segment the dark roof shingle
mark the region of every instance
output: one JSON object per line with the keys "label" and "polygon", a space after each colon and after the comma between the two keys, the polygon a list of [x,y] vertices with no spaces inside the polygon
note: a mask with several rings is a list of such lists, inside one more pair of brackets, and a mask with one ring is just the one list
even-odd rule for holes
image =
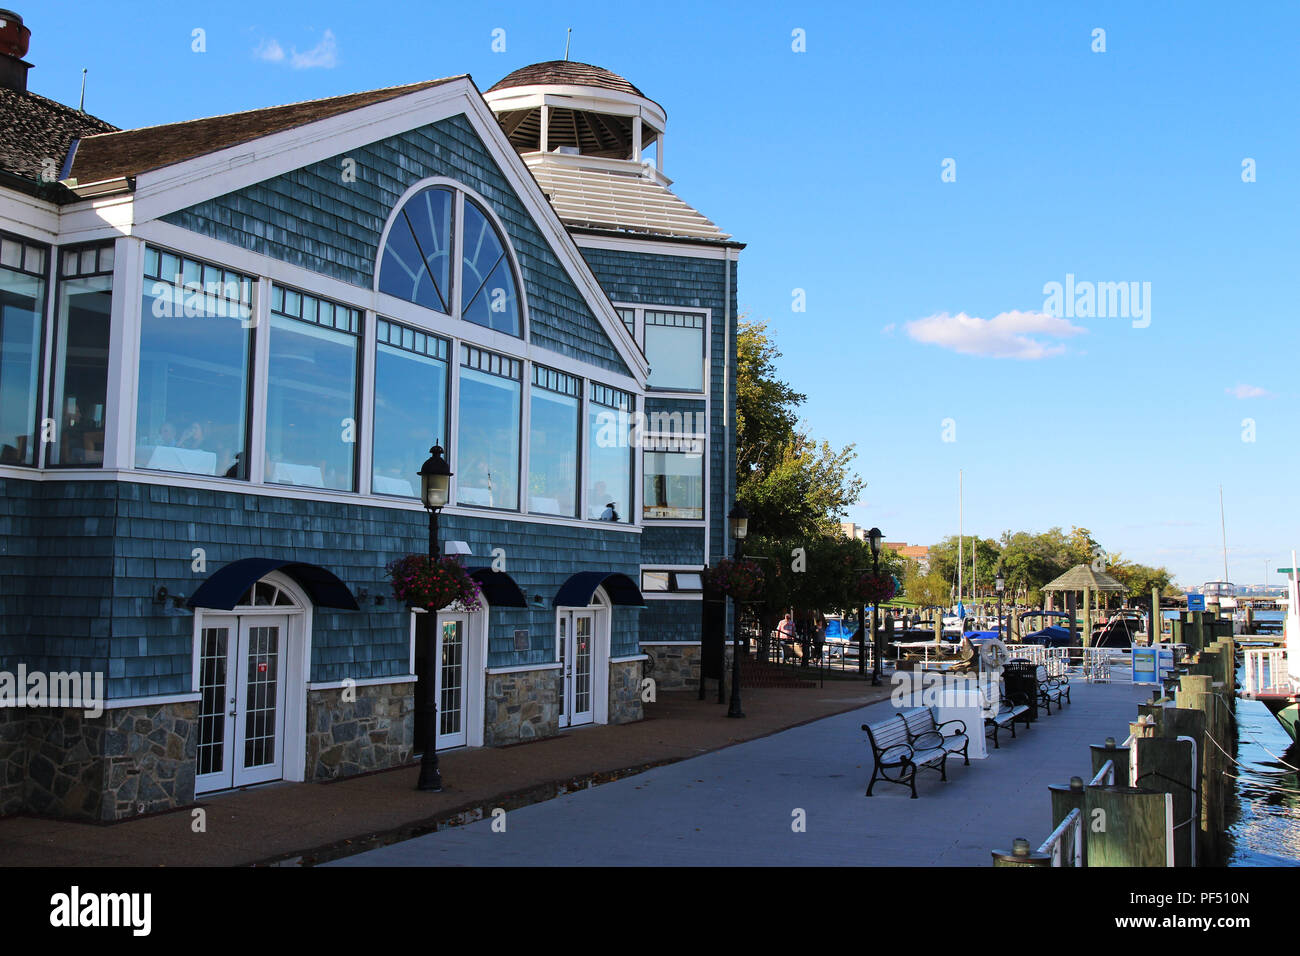
{"label": "dark roof shingle", "polygon": [[180,162],[292,128],[456,80],[462,77],[449,77],[376,90],[181,122],[89,136],[80,142],[70,175],[81,185],[125,177],[133,177],[143,172]]}
{"label": "dark roof shingle", "polygon": [[488,92],[514,87],[537,85],[572,85],[593,87],[622,92],[644,97],[643,93],[626,79],[604,68],[574,61],[561,60],[544,62],[526,66],[512,72],[493,85]]}
{"label": "dark roof shingle", "polygon": [[28,180],[42,181],[42,175],[52,160],[56,177],[62,169],[71,143],[76,138],[115,131],[116,127],[100,119],[37,94],[0,87],[0,170]]}

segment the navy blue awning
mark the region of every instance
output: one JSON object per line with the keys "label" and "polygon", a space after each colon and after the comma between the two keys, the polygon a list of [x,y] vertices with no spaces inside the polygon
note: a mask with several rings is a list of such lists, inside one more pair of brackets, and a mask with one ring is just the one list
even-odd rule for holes
{"label": "navy blue awning", "polygon": [[484,597],[489,605],[500,607],[527,607],[527,601],[523,592],[508,573],[494,570],[490,567],[466,568],[473,579],[479,583]]}
{"label": "navy blue awning", "polygon": [[248,558],[235,561],[214,572],[195,592],[188,602],[188,606],[224,610],[232,610],[241,597],[253,584],[272,571],[280,571],[292,579],[304,589],[315,606],[358,611],[357,602],[348,587],[330,571],[315,565],[292,561],[264,558]]}
{"label": "navy blue awning", "polygon": [[616,605],[640,607],[646,606],[638,586],[626,574],[604,571],[584,571],[575,573],[564,582],[553,601],[553,607],[585,607],[590,605],[596,590],[603,587],[612,603]]}

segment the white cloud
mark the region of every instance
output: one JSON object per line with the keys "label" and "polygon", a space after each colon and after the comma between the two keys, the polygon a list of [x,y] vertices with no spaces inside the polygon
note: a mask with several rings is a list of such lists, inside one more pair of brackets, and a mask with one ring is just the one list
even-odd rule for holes
{"label": "white cloud", "polygon": [[881,333],[885,335],[892,335],[896,328],[896,323],[889,323],[882,328]]}
{"label": "white cloud", "polygon": [[318,68],[333,69],[337,63],[337,46],[335,36],[331,30],[326,29],[319,43],[312,49],[304,53],[299,53],[296,48],[292,50],[291,64],[294,69],[303,69]]}
{"label": "white cloud", "polygon": [[276,39],[272,38],[263,38],[254,52],[256,58],[269,62],[277,63],[283,61],[285,56],[283,49]]}
{"label": "white cloud", "polygon": [[1224,389],[1226,393],[1234,396],[1238,399],[1259,398],[1273,398],[1273,394],[1260,387],[1246,384],[1238,384],[1237,386]]}
{"label": "white cloud", "polygon": [[1002,313],[988,320],[959,313],[954,316],[944,313],[908,322],[905,327],[909,336],[916,341],[939,346],[963,354],[1000,358],[1035,360],[1063,354],[1066,347],[1062,344],[1042,341],[1041,337],[1052,339],[1068,338],[1086,332],[1084,328],[1072,324],[1064,318],[1036,312],[1011,311]]}

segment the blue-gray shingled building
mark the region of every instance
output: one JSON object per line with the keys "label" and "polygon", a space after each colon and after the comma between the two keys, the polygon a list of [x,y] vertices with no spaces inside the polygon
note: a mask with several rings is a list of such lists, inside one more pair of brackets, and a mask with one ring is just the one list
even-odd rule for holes
{"label": "blue-gray shingled building", "polygon": [[[736,264],[741,245],[675,194],[664,172],[665,109],[614,72],[565,60],[515,70],[483,94],[468,75],[128,131],[26,91],[26,27],[0,12],[0,190],[0,674],[103,674],[104,713],[19,698],[0,708],[0,810],[111,820],[192,803],[197,794],[274,780],[316,781],[407,764],[425,747],[415,713],[426,692],[439,701],[437,748],[496,746],[555,735],[575,726],[640,720],[645,676],[661,691],[698,681],[702,567],[728,552],[726,515],[734,494]],[[417,474],[432,445],[444,446],[454,475],[439,529],[443,551],[462,555],[484,587],[484,606],[425,614],[395,601],[384,565],[426,549],[428,519]]]}

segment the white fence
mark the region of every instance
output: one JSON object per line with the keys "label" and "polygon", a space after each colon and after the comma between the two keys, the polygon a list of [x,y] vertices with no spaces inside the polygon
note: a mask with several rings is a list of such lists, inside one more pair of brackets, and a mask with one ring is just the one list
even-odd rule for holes
{"label": "white fence", "polygon": [[1242,693],[1249,695],[1257,695],[1263,693],[1289,693],[1291,684],[1287,669],[1286,650],[1275,648],[1249,648],[1244,653],[1244,667]]}

